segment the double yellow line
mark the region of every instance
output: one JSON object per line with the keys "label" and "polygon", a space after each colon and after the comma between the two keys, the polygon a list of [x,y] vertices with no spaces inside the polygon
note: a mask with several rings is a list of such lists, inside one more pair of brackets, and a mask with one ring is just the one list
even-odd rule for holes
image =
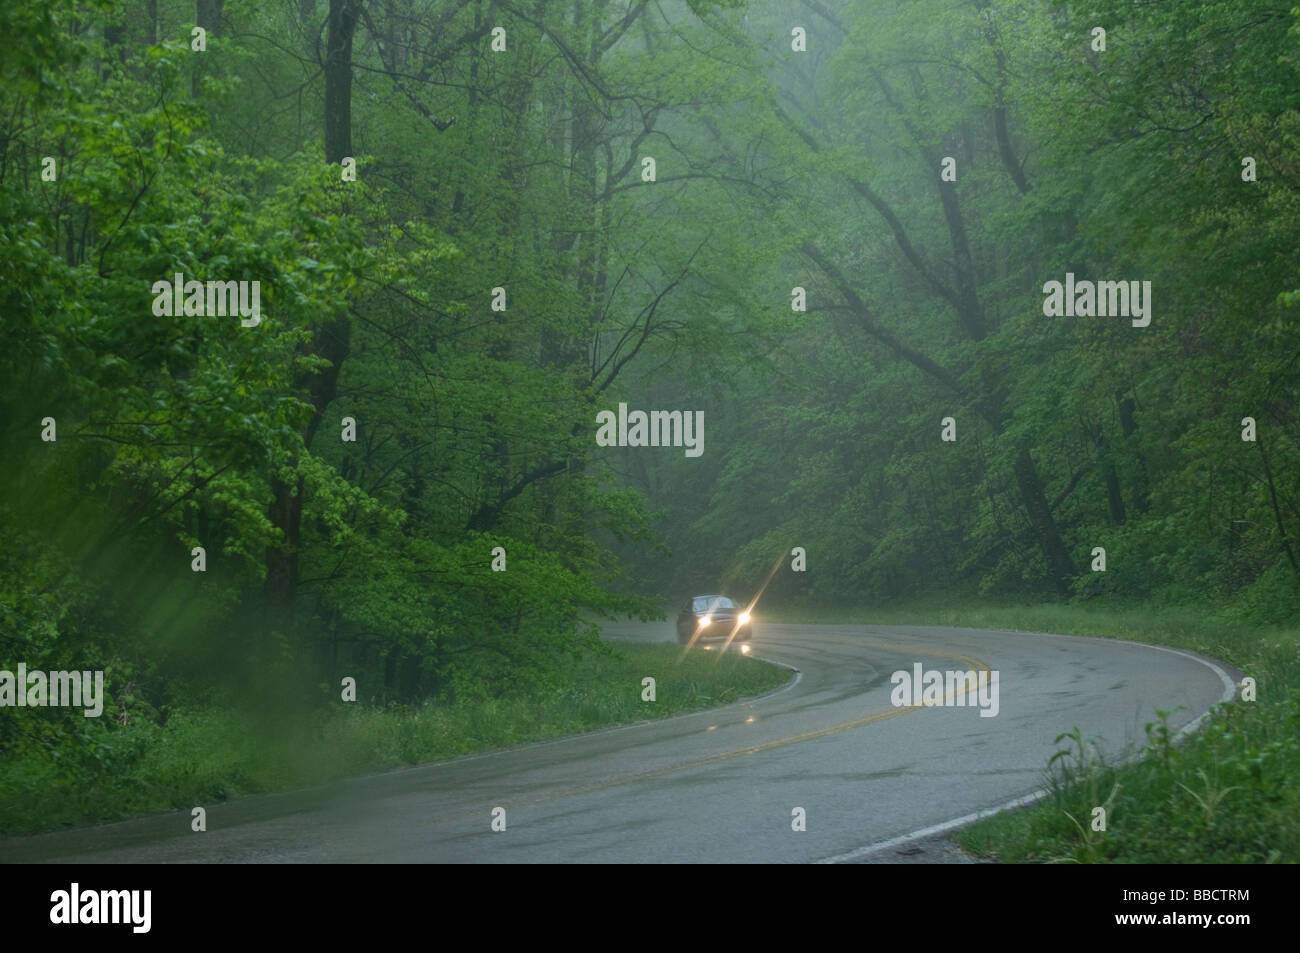
{"label": "double yellow line", "polygon": [[[816,730],[722,752],[663,768],[624,776],[599,783],[565,790],[522,800],[509,800],[510,807],[529,806],[612,788],[640,781],[655,779],[691,769],[721,762],[741,755],[754,754],[784,746],[822,738],[856,728],[885,721],[932,706],[904,706]],[[984,662],[968,656],[931,649],[864,642],[853,639],[834,639],[832,644],[840,644],[952,659],[964,663],[968,670],[975,671],[977,684],[980,680],[979,672],[983,672],[985,678],[991,678],[991,670]],[[483,816],[481,810],[446,817],[447,821]],[[951,700],[945,692],[944,706],[967,693],[963,690],[953,693]],[[827,640],[822,637],[817,640],[823,643]]]}

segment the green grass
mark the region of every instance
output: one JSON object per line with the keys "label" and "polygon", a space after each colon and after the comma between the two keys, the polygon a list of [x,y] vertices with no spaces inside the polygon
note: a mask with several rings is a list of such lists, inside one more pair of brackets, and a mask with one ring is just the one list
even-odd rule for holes
{"label": "green grass", "polygon": [[[1199,731],[1175,745],[1162,717],[1147,726],[1147,745],[1138,760],[1121,765],[1105,758],[1084,724],[1057,739],[1059,754],[1044,766],[1044,785],[1050,795],[1033,806],[987,818],[957,832],[956,840],[968,852],[1009,862],[1154,863],[1259,863],[1300,861],[1300,626],[1256,627],[1226,613],[1150,608],[1091,608],[1084,605],[929,605],[886,609],[788,610],[764,613],[768,621],[943,625],[1116,637],[1189,649],[1229,662],[1257,681],[1258,700],[1220,705]],[[1106,808],[1106,831],[1092,830],[1095,807]]]}
{"label": "green grass", "polygon": [[[127,727],[104,724],[104,740],[89,763],[61,764],[57,751],[8,760],[0,768],[0,830],[9,835],[190,807],[240,795],[304,787],[347,776],[436,760],[722,705],[775,689],[790,680],[788,670],[734,653],[690,652],[683,660],[677,645],[631,644],[617,646],[608,654],[589,654],[561,679],[520,690],[510,696],[444,704],[379,708],[344,703],[267,729],[232,711],[211,708],[174,712],[164,726],[142,721]],[[642,678],[655,677],[656,701],[642,701]]]}

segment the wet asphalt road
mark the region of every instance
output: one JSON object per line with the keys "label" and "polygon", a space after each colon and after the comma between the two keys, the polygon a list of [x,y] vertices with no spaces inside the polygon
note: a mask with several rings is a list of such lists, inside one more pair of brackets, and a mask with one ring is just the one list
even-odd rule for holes
{"label": "wet asphalt road", "polygon": [[[878,858],[877,846],[970,813],[992,808],[1041,788],[1056,736],[1077,727],[1099,737],[1108,756],[1140,748],[1155,709],[1174,710],[1169,727],[1182,728],[1230,694],[1238,673],[1224,665],[1172,650],[1102,639],[936,627],[755,624],[754,654],[799,670],[786,686],[763,697],[709,711],[360,778],[316,790],[245,798],[207,805],[207,832],[192,833],[189,811],[0,842],[0,860],[90,863],[183,862],[619,862],[799,862]],[[917,663],[927,670],[998,671],[998,715],[982,718],[977,707],[893,707],[890,676]],[[672,624],[607,624],[606,637],[616,640],[672,640]],[[492,810],[506,808],[506,830],[491,830]],[[791,830],[795,807],[806,814],[806,831]]]}

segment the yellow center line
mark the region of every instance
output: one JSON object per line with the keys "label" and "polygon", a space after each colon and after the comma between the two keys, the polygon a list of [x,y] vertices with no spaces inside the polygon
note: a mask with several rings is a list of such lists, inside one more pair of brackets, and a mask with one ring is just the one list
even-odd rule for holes
{"label": "yellow center line", "polygon": [[[659,769],[627,775],[603,782],[565,790],[524,800],[509,799],[506,803],[513,807],[534,805],[626,785],[631,783],[658,778],[699,767],[717,763],[742,755],[757,753],[828,736],[870,724],[882,722],[916,711],[935,706],[904,706],[808,732],[726,751]],[[849,645],[952,659],[965,663],[971,671],[984,672],[987,679],[992,676],[987,664],[971,657],[941,650],[863,642],[852,639],[835,639],[833,644]],[[481,810],[447,816],[444,820],[458,820],[482,816]],[[945,691],[944,705],[967,693],[962,690],[953,693],[952,700]],[[824,645],[827,640],[824,636],[818,641]]]}

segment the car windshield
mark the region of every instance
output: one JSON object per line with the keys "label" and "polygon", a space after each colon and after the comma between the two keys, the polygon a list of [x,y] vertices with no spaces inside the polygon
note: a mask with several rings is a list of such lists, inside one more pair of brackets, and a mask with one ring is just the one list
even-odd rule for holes
{"label": "car windshield", "polygon": [[718,609],[726,609],[735,608],[733,601],[724,596],[709,596],[707,597],[696,597],[693,601],[693,610],[697,612],[712,611]]}

